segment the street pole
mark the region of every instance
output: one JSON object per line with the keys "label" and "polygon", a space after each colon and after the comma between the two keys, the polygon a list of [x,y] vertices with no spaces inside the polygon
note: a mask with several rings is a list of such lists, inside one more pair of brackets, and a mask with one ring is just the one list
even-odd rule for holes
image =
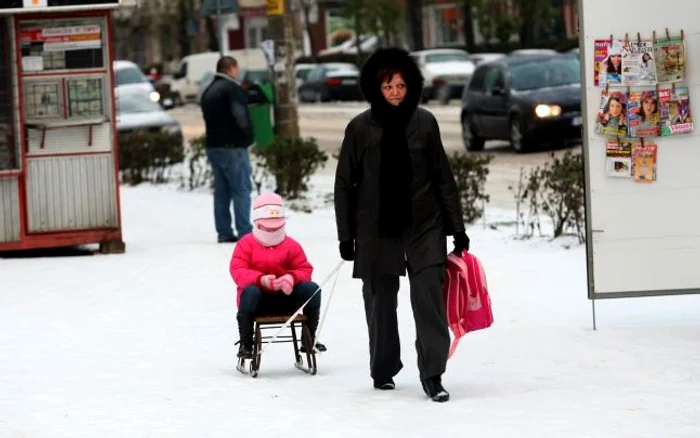
{"label": "street pole", "polygon": [[[300,136],[298,121],[296,84],[294,60],[295,44],[292,9],[290,2],[293,0],[268,0],[267,5],[268,30],[270,38],[274,41],[275,59],[277,64],[273,68],[275,73],[273,77],[275,88],[275,136],[280,140],[296,139]],[[282,63],[282,71],[276,67]]]}
{"label": "street pole", "polygon": [[222,57],[224,56],[223,41],[222,17],[221,8],[221,0],[216,0],[216,7],[217,27],[216,25],[217,31],[217,38],[220,56]]}

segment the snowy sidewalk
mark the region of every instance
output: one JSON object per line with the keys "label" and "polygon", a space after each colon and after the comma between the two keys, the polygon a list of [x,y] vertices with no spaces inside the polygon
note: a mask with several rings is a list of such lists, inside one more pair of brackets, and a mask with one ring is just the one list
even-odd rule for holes
{"label": "snowy sidewalk", "polygon": [[[368,373],[367,337],[359,281],[350,279],[351,265],[344,265],[321,338],[330,350],[319,357],[319,374],[311,377],[293,368],[290,345],[272,345],[263,357],[260,375],[256,380],[235,371],[237,341],[235,295],[227,269],[232,247],[214,243],[211,197],[207,194],[179,192],[168,187],[121,188],[126,255],[0,260],[0,437],[243,437],[247,436],[378,437],[471,436],[476,437],[700,437],[700,296],[597,301],[598,331],[591,330],[591,303],[586,298],[585,248],[563,248],[563,242],[514,241],[512,228],[484,229],[480,224],[469,228],[473,251],[484,263],[492,296],[495,320],[493,328],[464,337],[443,380],[453,399],[444,405],[427,401],[418,382],[407,280],[402,282],[399,305],[404,369],[396,378],[396,392],[374,391]],[[294,213],[289,222],[289,233],[303,243],[320,282],[338,262],[333,211],[327,208],[310,214]]]}

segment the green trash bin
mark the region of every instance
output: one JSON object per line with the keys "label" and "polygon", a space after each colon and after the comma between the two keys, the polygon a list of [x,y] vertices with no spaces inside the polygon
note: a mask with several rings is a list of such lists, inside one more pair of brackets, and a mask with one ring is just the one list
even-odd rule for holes
{"label": "green trash bin", "polygon": [[275,139],[274,128],[272,121],[272,108],[274,101],[274,91],[273,84],[269,82],[263,82],[261,83],[254,83],[249,86],[248,91],[249,111],[252,121],[254,132],[256,146],[260,148],[264,148],[270,145]]}

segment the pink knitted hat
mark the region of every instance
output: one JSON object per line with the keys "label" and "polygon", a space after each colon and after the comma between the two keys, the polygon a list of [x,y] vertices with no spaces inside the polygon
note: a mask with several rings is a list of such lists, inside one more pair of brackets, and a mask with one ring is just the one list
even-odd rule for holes
{"label": "pink knitted hat", "polygon": [[253,222],[258,222],[265,227],[274,229],[282,227],[286,224],[286,220],[285,211],[282,198],[274,193],[268,192],[260,195],[255,198],[252,206]]}

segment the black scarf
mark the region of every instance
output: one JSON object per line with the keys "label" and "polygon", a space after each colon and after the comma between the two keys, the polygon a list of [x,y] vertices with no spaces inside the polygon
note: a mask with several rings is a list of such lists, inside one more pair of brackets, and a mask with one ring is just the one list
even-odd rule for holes
{"label": "black scarf", "polygon": [[372,104],[372,114],[382,127],[382,133],[380,145],[379,209],[379,227],[378,231],[380,237],[401,237],[412,224],[412,185],[413,177],[412,166],[406,133],[406,129],[415,110],[415,106],[410,105],[405,99],[400,106],[390,105],[385,99],[380,99]]}

